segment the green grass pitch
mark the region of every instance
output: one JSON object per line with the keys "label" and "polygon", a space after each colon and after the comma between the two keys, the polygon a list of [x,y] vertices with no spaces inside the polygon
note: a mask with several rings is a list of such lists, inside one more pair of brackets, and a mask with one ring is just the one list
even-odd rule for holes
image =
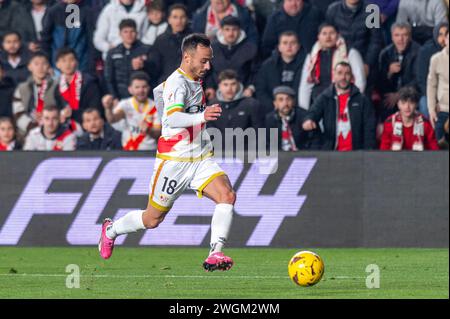
{"label": "green grass pitch", "polygon": [[[227,249],[227,253],[234,258],[235,265],[229,272],[205,273],[201,266],[208,248],[133,248],[117,247],[111,259],[106,261],[100,258],[96,247],[48,248],[28,248],[0,247],[0,298],[178,298],[206,298],[210,299],[231,298],[263,298],[276,299],[295,298],[299,299],[316,298],[449,298],[449,258],[448,249],[311,249],[323,258],[325,265],[325,275],[316,286],[304,288],[296,286],[287,275],[287,262],[298,249],[236,248]],[[81,273],[80,288],[66,288],[66,267],[69,263],[78,265]],[[380,270],[380,289],[370,289],[366,288],[366,267],[370,264],[377,264]]]}

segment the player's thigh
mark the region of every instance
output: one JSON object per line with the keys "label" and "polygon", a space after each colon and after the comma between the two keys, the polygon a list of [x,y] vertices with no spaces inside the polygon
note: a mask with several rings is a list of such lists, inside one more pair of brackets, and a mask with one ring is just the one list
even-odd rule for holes
{"label": "player's thigh", "polygon": [[171,208],[175,201],[185,190],[189,183],[189,176],[188,171],[189,167],[186,163],[156,159],[154,171],[150,184],[150,192],[148,204],[148,210],[152,212],[156,216],[156,212],[167,213]]}
{"label": "player's thigh", "polygon": [[195,190],[200,199],[203,195],[211,199],[216,203],[225,203],[234,204],[236,196],[234,192],[230,181],[228,177],[218,164],[209,159],[202,162],[197,168],[191,183],[190,187]]}

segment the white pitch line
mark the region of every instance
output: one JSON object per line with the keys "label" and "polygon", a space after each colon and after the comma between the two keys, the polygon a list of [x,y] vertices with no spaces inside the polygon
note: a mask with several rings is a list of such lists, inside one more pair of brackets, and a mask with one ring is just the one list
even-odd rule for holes
{"label": "white pitch line", "polygon": [[[221,276],[193,275],[91,275],[81,274],[80,277],[97,278],[208,278],[208,279],[212,278],[216,279],[219,278],[234,279],[232,278],[241,279],[288,279],[288,276]],[[0,276],[8,277],[7,276],[14,277],[12,276],[19,277],[19,276],[26,277],[66,277],[71,274],[35,274],[19,273],[21,274],[14,273],[9,274],[0,274]],[[327,278],[325,279],[331,280],[331,278],[336,279],[362,279],[366,277],[337,276],[335,277]]]}

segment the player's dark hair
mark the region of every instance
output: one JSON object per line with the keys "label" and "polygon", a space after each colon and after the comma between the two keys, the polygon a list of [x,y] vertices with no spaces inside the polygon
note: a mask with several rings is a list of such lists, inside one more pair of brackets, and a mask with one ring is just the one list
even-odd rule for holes
{"label": "player's dark hair", "polygon": [[239,79],[238,75],[236,71],[231,69],[227,69],[225,70],[221,71],[218,77],[218,82],[219,84],[223,81],[226,80],[237,80]]}
{"label": "player's dark hair", "polygon": [[132,19],[125,19],[121,21],[119,25],[119,30],[121,31],[125,28],[132,28],[136,31],[137,30],[137,26],[136,22]]}
{"label": "player's dark hair", "polygon": [[196,33],[194,33],[187,36],[183,39],[182,46],[182,51],[183,53],[189,50],[196,50],[196,49],[199,45],[205,47],[209,47],[211,46],[211,42],[209,38],[204,34]]}
{"label": "player's dark hair", "polygon": [[289,30],[290,31],[285,31],[281,33],[278,37],[278,43],[280,43],[282,37],[295,37],[298,43],[299,41],[299,39],[297,33],[293,31]]}
{"label": "player's dark hair", "polygon": [[416,104],[419,102],[420,98],[420,96],[418,92],[414,87],[410,86],[404,86],[406,87],[402,87],[398,92],[398,96],[399,96],[398,100],[404,102],[412,102]]}
{"label": "player's dark hair", "polygon": [[10,30],[6,31],[3,35],[1,39],[2,39],[2,43],[4,39],[8,36],[12,35],[16,35],[18,37],[19,41],[22,41],[22,37],[19,32],[13,30]]}
{"label": "player's dark hair", "polygon": [[63,47],[59,49],[56,54],[56,61],[57,61],[62,58],[68,55],[73,55],[76,60],[78,61],[78,58],[76,53],[75,50],[69,47]]}
{"label": "player's dark hair", "polygon": [[320,34],[324,28],[332,28],[338,33],[339,33],[339,29],[338,28],[335,24],[328,22],[323,22],[323,23],[319,25],[318,32],[318,34]]}
{"label": "player's dark hair", "polygon": [[129,85],[130,85],[136,80],[146,81],[148,85],[150,82],[150,78],[147,73],[146,73],[142,71],[137,71],[133,73],[132,73],[129,80]]}
{"label": "player's dark hair", "polygon": [[176,4],[171,5],[168,10],[168,16],[170,16],[174,10],[183,10],[186,16],[188,16],[188,10],[186,6],[184,4],[180,3],[176,3]]}

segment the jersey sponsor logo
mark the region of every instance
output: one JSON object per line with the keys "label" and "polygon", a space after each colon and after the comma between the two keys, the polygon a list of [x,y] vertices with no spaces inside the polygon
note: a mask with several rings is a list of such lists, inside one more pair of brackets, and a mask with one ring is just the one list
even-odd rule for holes
{"label": "jersey sponsor logo", "polygon": [[[123,216],[131,210],[144,208],[123,204],[128,200],[127,196],[148,196],[151,174],[145,174],[154,163],[154,157],[134,158],[123,157],[115,158],[103,165],[103,157],[74,158],[69,157],[44,159],[35,169],[24,189],[0,226],[0,245],[18,245],[26,231],[36,232],[30,224],[35,217],[50,219],[55,215],[71,215],[73,219],[66,233],[66,242],[70,245],[97,245],[102,218],[109,216],[115,220]],[[247,217],[257,221],[246,241],[246,246],[269,246],[286,218],[298,215],[308,195],[298,195],[316,163],[317,158],[294,158],[273,194],[261,193],[270,175],[261,173],[260,167],[267,164],[256,162],[244,171],[244,163],[237,161],[219,163],[234,186],[240,177],[240,183],[237,189],[238,197],[235,207],[236,214],[243,218]],[[159,227],[143,233],[139,245],[202,245],[210,231],[210,224],[200,223],[180,224],[179,218],[192,217],[211,217],[215,206],[212,201],[198,199],[194,192],[182,194],[175,203],[170,213]],[[124,182],[129,183],[129,189],[117,199],[117,187]],[[74,189],[74,180],[85,183],[91,182],[93,187]],[[128,238],[125,234],[116,240],[116,244],[121,245]],[[71,191],[55,189],[52,185],[63,187],[65,182]],[[276,161],[269,165],[279,165]]]}
{"label": "jersey sponsor logo", "polygon": [[188,113],[194,114],[195,113],[200,113],[204,111],[206,107],[205,105],[193,105],[195,106],[190,106],[185,109],[185,112]]}

